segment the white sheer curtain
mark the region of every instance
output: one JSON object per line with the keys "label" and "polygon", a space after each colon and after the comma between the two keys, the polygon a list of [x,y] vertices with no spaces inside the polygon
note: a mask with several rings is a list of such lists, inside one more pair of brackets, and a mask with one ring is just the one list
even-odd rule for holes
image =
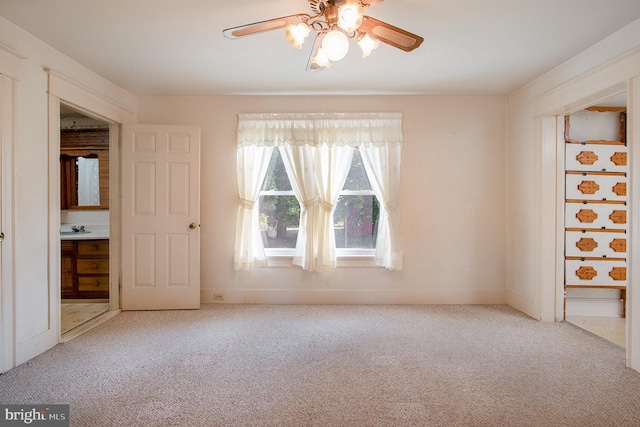
{"label": "white sheer curtain", "polygon": [[317,239],[316,234],[316,213],[317,199],[315,187],[313,168],[314,147],[310,145],[294,145],[286,144],[279,147],[281,155],[295,195],[301,207],[299,228],[293,264],[301,266],[304,270],[316,270],[316,245]]}
{"label": "white sheer curtain", "polygon": [[336,263],[335,244],[335,236],[333,216],[336,204],[350,169],[354,148],[347,145],[343,146],[323,144],[315,148],[314,167],[314,174],[316,186],[318,192],[317,221],[316,219],[317,233],[317,270],[335,268]]}
{"label": "white sheer curtain", "polygon": [[360,149],[363,161],[372,189],[380,204],[380,212],[375,259],[376,264],[392,270],[401,270],[403,266],[403,256],[401,242],[399,206],[399,189],[401,154],[401,143],[392,143],[381,146],[363,145]]}
{"label": "white sheer curtain", "polygon": [[253,145],[251,146],[238,146],[237,153],[238,209],[236,227],[234,263],[235,270],[266,266],[266,258],[259,223],[259,214],[257,204],[259,193],[267,171],[274,148],[262,145]]}
{"label": "white sheer curtain", "polygon": [[[381,204],[381,222],[375,258],[388,269],[402,269],[402,254],[398,208],[400,149],[402,145],[401,113],[317,113],[312,114],[240,114],[237,133],[239,150],[238,175],[240,201],[236,237],[236,268],[250,268],[264,263],[264,252],[258,222],[258,213],[252,206],[257,200],[268,162],[267,147],[279,147],[295,194],[302,208],[300,227],[294,262],[308,270],[330,268],[335,266],[335,238],[333,228],[333,211],[349,170],[354,148],[364,147],[368,153],[367,173],[371,175],[372,187]],[[240,162],[240,152],[245,157],[252,157],[254,169],[247,177],[247,160]],[[382,166],[384,162],[393,163],[393,169],[399,177],[384,176],[389,169]],[[249,219],[247,211],[251,212],[253,219]]]}

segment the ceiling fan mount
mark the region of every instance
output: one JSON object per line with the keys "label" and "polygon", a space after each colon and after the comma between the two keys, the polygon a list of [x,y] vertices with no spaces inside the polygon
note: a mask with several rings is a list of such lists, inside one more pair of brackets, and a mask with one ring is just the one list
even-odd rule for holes
{"label": "ceiling fan mount", "polygon": [[255,34],[285,28],[287,39],[294,48],[300,48],[312,30],[316,33],[315,40],[306,70],[315,71],[325,69],[332,65],[331,61],[337,61],[347,53],[350,38],[356,39],[363,52],[363,57],[368,56],[381,42],[407,52],[414,50],[423,42],[423,38],[399,28],[363,14],[364,9],[384,0],[307,0],[314,15],[296,14],[243,25],[223,30],[223,35],[231,40]]}

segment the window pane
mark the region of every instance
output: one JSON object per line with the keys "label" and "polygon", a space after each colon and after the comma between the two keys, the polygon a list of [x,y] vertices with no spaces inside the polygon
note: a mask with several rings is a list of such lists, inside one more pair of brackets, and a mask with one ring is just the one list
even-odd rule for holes
{"label": "window pane", "polygon": [[292,189],[280,152],[277,148],[274,149],[264,182],[261,190],[264,191],[276,190],[281,191],[291,191]]}
{"label": "window pane", "polygon": [[281,192],[289,191],[289,194],[276,194],[262,195],[259,199],[259,213],[262,238],[265,248],[295,248],[298,233],[300,214],[300,206],[295,196],[291,194],[292,189],[279,149],[274,149],[265,180],[262,187],[262,191]]}
{"label": "window pane", "polygon": [[345,190],[371,190],[371,186],[365,170],[360,152],[357,148],[353,155],[352,165],[343,188]]}
{"label": "window pane", "polygon": [[374,249],[376,242],[378,225],[379,209],[379,205],[375,196],[371,195],[341,195],[338,201],[334,215],[334,221],[336,248],[351,248]]}
{"label": "window pane", "polygon": [[260,209],[260,225],[262,233],[262,237],[265,248],[295,248],[299,225],[300,213],[300,205],[294,196],[267,195],[269,196],[261,196],[259,201]]}

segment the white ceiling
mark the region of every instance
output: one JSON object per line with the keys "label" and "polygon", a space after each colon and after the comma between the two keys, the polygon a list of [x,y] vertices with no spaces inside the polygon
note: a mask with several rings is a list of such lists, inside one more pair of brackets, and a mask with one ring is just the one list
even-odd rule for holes
{"label": "white ceiling", "polygon": [[107,79],[137,95],[290,94],[398,94],[505,95],[560,64],[640,17],[640,0],[389,0],[366,9],[365,14],[422,36],[426,41],[410,54],[383,44],[366,59],[360,58],[359,49],[353,42],[349,54],[330,69],[314,73],[305,71],[311,45],[309,39],[300,51],[289,46],[281,29],[232,41],[221,36],[224,28],[297,13],[312,13],[305,0],[0,0],[0,15]]}

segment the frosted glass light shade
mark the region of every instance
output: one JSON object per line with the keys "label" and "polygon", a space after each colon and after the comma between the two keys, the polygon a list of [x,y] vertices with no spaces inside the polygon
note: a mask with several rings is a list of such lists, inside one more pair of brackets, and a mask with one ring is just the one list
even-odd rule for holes
{"label": "frosted glass light shade", "polygon": [[343,58],[347,54],[349,47],[349,41],[347,36],[341,30],[332,30],[325,35],[322,44],[322,49],[330,61],[337,61]]}
{"label": "frosted glass light shade", "polygon": [[346,32],[350,33],[358,29],[361,25],[363,21],[363,9],[360,2],[353,1],[349,1],[338,8],[338,26]]}
{"label": "frosted glass light shade", "polygon": [[358,45],[362,48],[362,57],[364,58],[368,56],[372,51],[378,47],[380,43],[379,40],[371,38],[367,33],[358,40]]}
{"label": "frosted glass light shade", "polygon": [[286,33],[286,37],[290,44],[295,48],[300,49],[306,38],[310,32],[310,28],[306,23],[302,22],[298,24],[292,24],[287,22],[285,31]]}
{"label": "frosted glass light shade", "polygon": [[322,47],[320,47],[317,52],[316,56],[311,58],[311,62],[321,67],[326,67],[328,68],[332,66],[332,64],[324,51]]}

